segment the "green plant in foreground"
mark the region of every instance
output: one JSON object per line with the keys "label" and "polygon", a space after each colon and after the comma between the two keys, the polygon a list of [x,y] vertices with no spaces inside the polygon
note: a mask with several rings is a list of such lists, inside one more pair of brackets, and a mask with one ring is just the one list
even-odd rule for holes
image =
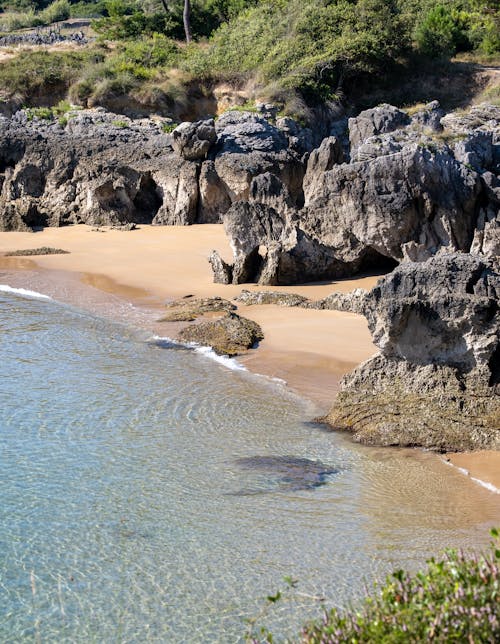
{"label": "green plant in foreground", "polygon": [[498,542],[499,530],[491,529],[491,535],[495,537],[489,554],[466,556],[462,551],[447,550],[441,560],[429,559],[426,571],[412,575],[402,570],[397,571],[389,577],[376,595],[366,598],[360,609],[341,612],[334,608],[326,614],[323,622],[308,625],[302,630],[301,641],[305,644],[333,644],[338,642],[367,643],[448,642],[491,643],[500,641],[500,550]]}
{"label": "green plant in foreground", "polygon": [[[375,593],[365,598],[359,606],[340,610],[336,608],[325,611],[323,620],[304,625],[298,640],[302,644],[400,644],[425,642],[482,644],[500,642],[500,554],[499,531],[493,528],[490,532],[492,539],[490,552],[466,556],[461,550],[448,549],[440,559],[431,558],[427,563],[427,570],[412,574],[400,569],[387,577],[382,585],[375,584]],[[255,644],[262,642],[272,643],[276,641],[271,632],[258,624],[279,601],[307,598],[317,603],[324,603],[324,598],[309,596],[296,591],[297,581],[287,577],[285,581],[288,587],[268,596],[265,606],[255,618],[249,620],[245,641]]]}

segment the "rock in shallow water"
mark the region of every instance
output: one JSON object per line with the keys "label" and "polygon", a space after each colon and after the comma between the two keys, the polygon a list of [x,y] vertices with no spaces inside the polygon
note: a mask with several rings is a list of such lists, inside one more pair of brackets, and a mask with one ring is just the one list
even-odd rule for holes
{"label": "rock in shallow water", "polygon": [[201,345],[212,347],[215,352],[221,355],[235,356],[250,348],[264,337],[262,330],[257,323],[230,312],[226,316],[214,320],[191,325],[181,330],[178,337],[183,342],[194,342]]}
{"label": "rock in shallow water", "polygon": [[253,456],[236,459],[236,464],[242,469],[255,471],[267,475],[266,488],[244,489],[234,494],[240,496],[244,496],[277,491],[295,491],[315,489],[326,484],[333,475],[337,474],[339,470],[329,467],[325,464],[318,461],[305,458],[289,456]]}

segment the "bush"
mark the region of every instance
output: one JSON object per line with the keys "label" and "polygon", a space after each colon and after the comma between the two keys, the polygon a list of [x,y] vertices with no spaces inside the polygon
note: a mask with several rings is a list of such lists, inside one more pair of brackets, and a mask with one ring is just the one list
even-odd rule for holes
{"label": "bush", "polygon": [[[399,569],[387,581],[376,596],[367,598],[359,610],[343,612],[333,609],[325,617],[324,623],[307,625],[302,634],[302,641],[306,644],[331,644],[340,642],[371,643],[444,642],[500,642],[500,550],[494,542],[491,553],[480,556],[467,557],[461,552],[449,550],[441,560],[430,559],[427,570],[413,576]],[[492,535],[498,540],[498,530],[492,530]]]}
{"label": "bush", "polygon": [[422,53],[432,57],[445,56],[451,56],[461,49],[465,49],[467,44],[466,27],[466,20],[464,16],[442,5],[437,5],[429,10],[424,19],[416,31],[416,38],[417,44]]}
{"label": "bush", "polygon": [[40,13],[40,17],[45,25],[52,24],[52,23],[68,19],[70,16],[70,5],[69,0],[56,0]]}

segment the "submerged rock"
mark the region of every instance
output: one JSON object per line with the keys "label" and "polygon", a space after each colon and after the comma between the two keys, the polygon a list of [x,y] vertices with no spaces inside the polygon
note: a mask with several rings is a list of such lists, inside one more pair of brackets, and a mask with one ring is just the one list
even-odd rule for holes
{"label": "submerged rock", "polygon": [[211,346],[215,352],[221,355],[235,356],[252,347],[264,337],[262,330],[257,323],[231,312],[222,317],[214,320],[191,325],[181,330],[178,337],[183,342],[193,342],[205,346]]}
{"label": "submerged rock", "polygon": [[340,392],[333,408],[325,420],[335,427],[352,431],[355,439],[363,443],[386,445],[418,445],[439,450],[500,449],[500,333],[499,318],[500,276],[491,261],[464,254],[448,254],[433,258],[424,263],[405,263],[385,278],[367,295],[364,309],[374,341],[381,353],[362,365],[343,379]]}
{"label": "submerged rock", "polygon": [[327,484],[331,477],[338,473],[337,469],[329,467],[319,461],[299,457],[287,456],[253,456],[236,459],[235,463],[242,469],[259,472],[268,475],[264,487],[249,489],[244,489],[234,494],[243,496],[280,491],[290,491],[311,490]]}

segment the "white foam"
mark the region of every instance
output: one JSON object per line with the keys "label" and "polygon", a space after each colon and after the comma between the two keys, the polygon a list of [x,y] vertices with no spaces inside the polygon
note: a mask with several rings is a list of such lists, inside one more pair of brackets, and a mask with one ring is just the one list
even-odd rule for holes
{"label": "white foam", "polygon": [[3,292],[10,293],[24,297],[43,300],[52,300],[52,298],[47,295],[34,291],[26,289],[20,288],[15,288],[4,284],[0,284],[0,291]]}
{"label": "white foam", "polygon": [[198,345],[197,343],[183,343],[166,336],[153,336],[150,341],[151,342],[161,347],[168,348],[182,347],[192,350],[197,353],[222,365],[230,370],[241,371],[247,371],[247,369],[235,359],[225,355],[218,355],[211,347]]}
{"label": "white foam", "polygon": [[193,348],[195,352],[200,354],[220,364],[229,369],[237,371],[247,371],[246,367],[245,367],[235,359],[225,355],[220,355],[215,352],[211,347],[194,345]]}
{"label": "white foam", "polygon": [[482,480],[475,477],[470,476],[470,472],[466,469],[455,465],[450,461],[442,457],[442,462],[452,467],[457,470],[462,474],[468,477],[472,481],[483,487],[496,494],[500,494],[500,489],[488,482]]}

